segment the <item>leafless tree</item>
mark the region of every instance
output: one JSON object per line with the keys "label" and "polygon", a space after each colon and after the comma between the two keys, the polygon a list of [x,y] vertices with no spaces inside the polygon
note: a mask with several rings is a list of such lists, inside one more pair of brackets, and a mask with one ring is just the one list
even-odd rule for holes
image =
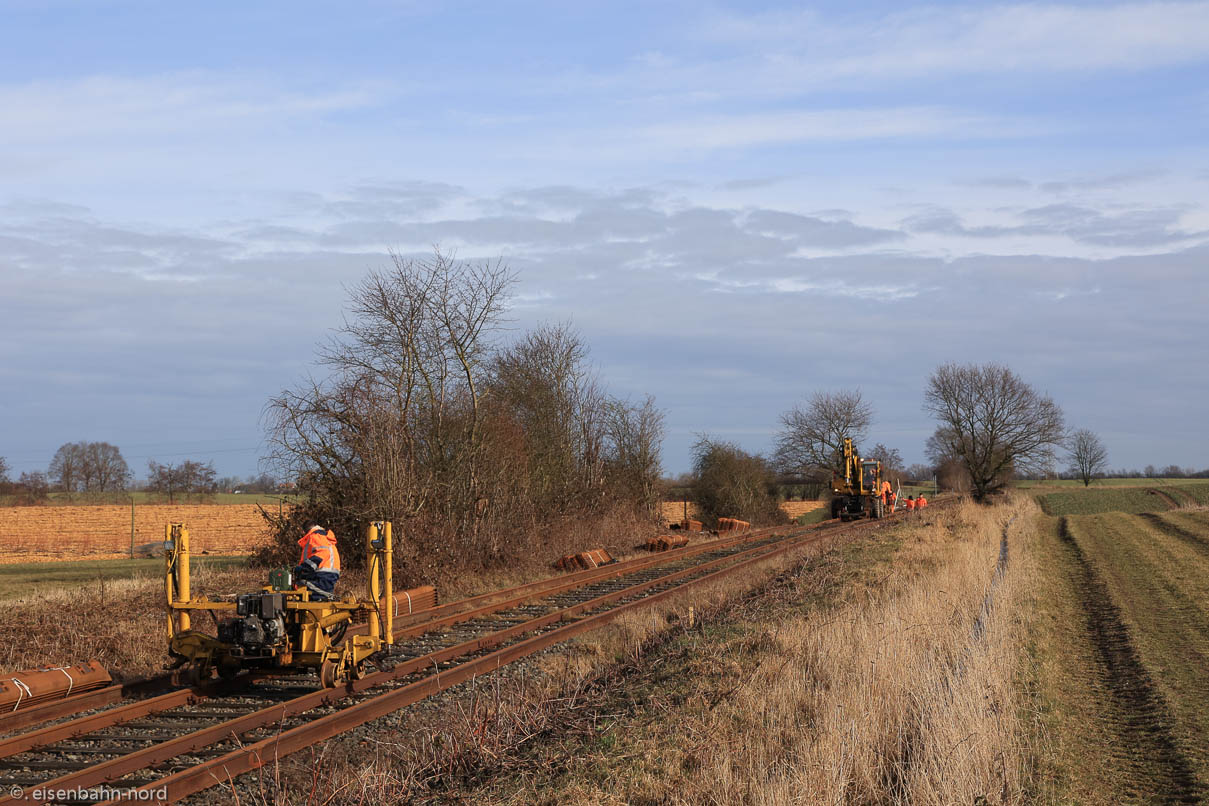
{"label": "leafless tree", "polygon": [[4,457],[0,457],[0,484],[7,484],[11,482],[7,474],[11,469]]}
{"label": "leafless tree", "polygon": [[974,495],[979,500],[1002,487],[1014,472],[1028,472],[1047,467],[1053,461],[1055,448],[1061,445],[1065,436],[1063,412],[1051,398],[1040,394],[1007,367],[999,364],[961,365],[950,363],[937,368],[929,379],[924,408],[938,419],[939,427],[929,442],[929,456],[937,463],[946,458],[959,460],[969,475]]}
{"label": "leafless tree", "polygon": [[457,535],[474,535],[483,512],[480,467],[486,443],[483,437],[483,379],[490,346],[486,336],[501,325],[504,306],[515,275],[501,263],[467,263],[437,251],[431,258],[412,260],[393,255],[389,268],[372,271],[350,290],[349,312],[336,337],[321,351],[320,359],[332,374],[325,380],[311,380],[270,400],[268,408],[273,459],[283,476],[297,479],[308,493],[313,510],[295,508],[296,518],[321,517],[331,526],[349,531],[369,519],[387,516],[402,521],[420,516],[451,525]]}
{"label": "leafless tree", "polygon": [[150,459],[148,466],[148,491],[164,495],[168,498],[169,503],[174,503],[177,496],[190,496],[197,497],[213,495],[217,491],[216,472],[212,463],[206,463],[190,460],[185,460],[175,465],[162,464]]}
{"label": "leafless tree", "polygon": [[77,442],[65,444],[58,449],[49,467],[50,478],[62,491],[69,493],[103,493],[124,490],[131,476],[128,466],[117,447],[106,442]]}
{"label": "leafless tree", "polygon": [[1089,429],[1078,429],[1071,434],[1068,444],[1070,471],[1078,476],[1087,487],[1092,479],[1104,473],[1108,468],[1108,457],[1106,449],[1097,435]]}
{"label": "leafless tree", "polygon": [[660,497],[661,445],[665,431],[665,416],[655,405],[654,399],[648,396],[640,406],[617,400],[609,401],[605,411],[607,439],[606,456],[606,468],[611,485],[623,500],[635,501],[653,517],[659,515],[656,510]]}
{"label": "leafless tree", "polygon": [[22,504],[39,504],[45,502],[49,496],[49,484],[45,473],[38,471],[23,472],[16,483],[10,485],[13,494],[16,502]]}
{"label": "leafless tree", "polygon": [[904,462],[898,449],[888,447],[881,443],[877,443],[871,451],[862,457],[880,461],[882,465],[883,475],[890,480],[897,480],[903,473]]}
{"label": "leafless tree", "polygon": [[781,415],[781,428],[776,437],[775,459],[779,467],[786,472],[803,473],[813,469],[827,469],[833,467],[846,437],[858,443],[866,438],[873,417],[872,406],[864,401],[860,390],[815,393],[804,406],[798,405]]}
{"label": "leafless tree", "polygon": [[701,436],[692,448],[694,477],[694,497],[699,511],[706,520],[714,522],[720,517],[735,517],[757,523],[772,523],[778,520],[775,490],[776,477],[771,466],[764,457],[748,453],[732,443]]}
{"label": "leafless tree", "polygon": [[520,426],[528,459],[529,493],[535,505],[544,510],[563,510],[572,499],[599,490],[603,479],[604,447],[609,406],[595,372],[588,361],[588,346],[569,324],[543,325],[495,353],[488,382],[491,403]]}

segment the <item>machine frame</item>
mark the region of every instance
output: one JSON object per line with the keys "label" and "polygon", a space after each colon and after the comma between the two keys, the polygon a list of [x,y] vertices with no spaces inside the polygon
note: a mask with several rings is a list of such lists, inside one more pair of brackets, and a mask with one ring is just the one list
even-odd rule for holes
{"label": "machine frame", "polygon": [[[263,669],[281,672],[315,671],[326,688],[358,677],[366,660],[393,644],[394,608],[388,604],[393,591],[392,530],[390,521],[369,523],[365,536],[368,567],[367,599],[357,600],[351,593],[342,600],[312,601],[310,590],[294,588],[287,572],[273,572],[270,584],[256,594],[243,594],[234,601],[214,601],[205,596],[191,595],[189,531],[183,523],[172,523],[165,526],[165,583],[169,653],[180,666],[186,666],[192,683],[208,679],[216,669],[222,677],[231,677],[246,669]],[[218,625],[227,625],[237,618],[253,619],[258,630],[264,619],[277,625],[274,642],[251,646],[191,629],[192,612],[208,611]],[[347,627],[357,615],[364,615],[369,625],[365,632],[346,636]],[[220,621],[220,614],[231,614]]]}

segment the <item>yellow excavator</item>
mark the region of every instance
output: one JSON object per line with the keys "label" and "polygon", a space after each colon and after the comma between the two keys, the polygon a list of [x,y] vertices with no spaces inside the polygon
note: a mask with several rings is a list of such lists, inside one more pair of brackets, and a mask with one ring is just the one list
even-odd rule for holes
{"label": "yellow excavator", "polygon": [[865,517],[880,518],[885,515],[883,501],[880,492],[883,480],[881,462],[876,460],[862,461],[850,438],[845,437],[838,467],[833,471],[831,509],[831,516],[846,521]]}

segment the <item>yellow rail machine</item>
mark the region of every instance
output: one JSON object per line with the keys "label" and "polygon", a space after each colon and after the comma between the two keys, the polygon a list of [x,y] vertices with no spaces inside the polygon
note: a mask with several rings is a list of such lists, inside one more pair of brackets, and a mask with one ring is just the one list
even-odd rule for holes
{"label": "yellow rail machine", "polygon": [[[288,671],[316,670],[324,687],[359,677],[364,661],[393,643],[393,607],[383,607],[384,595],[393,594],[391,536],[391,522],[373,522],[367,527],[368,599],[357,600],[351,593],[342,600],[314,601],[306,587],[295,587],[287,569],[272,571],[269,584],[259,592],[240,594],[232,601],[216,601],[191,594],[189,567],[189,532],[183,524],[167,524],[165,534],[165,575],[169,652],[178,667],[187,665],[190,679],[197,682],[209,679],[215,669],[222,677],[231,677],[245,669]],[[216,637],[191,628],[192,611],[209,611],[217,626]],[[369,629],[345,636],[351,620],[364,615]]]}
{"label": "yellow rail machine", "polygon": [[880,491],[883,480],[881,462],[876,460],[862,461],[850,438],[844,438],[842,451],[839,457],[839,467],[833,471],[832,485],[831,516],[847,521],[864,517],[881,518],[885,513]]}

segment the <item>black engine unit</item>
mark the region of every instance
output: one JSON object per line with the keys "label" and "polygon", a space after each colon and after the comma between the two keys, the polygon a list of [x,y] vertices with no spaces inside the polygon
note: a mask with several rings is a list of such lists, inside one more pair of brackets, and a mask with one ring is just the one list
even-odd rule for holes
{"label": "black engine unit", "polygon": [[286,629],[284,617],[284,595],[280,593],[242,594],[236,600],[236,617],[222,621],[218,626],[218,639],[234,648],[232,653],[247,656],[262,656],[271,653],[271,648],[283,644],[286,639]]}

